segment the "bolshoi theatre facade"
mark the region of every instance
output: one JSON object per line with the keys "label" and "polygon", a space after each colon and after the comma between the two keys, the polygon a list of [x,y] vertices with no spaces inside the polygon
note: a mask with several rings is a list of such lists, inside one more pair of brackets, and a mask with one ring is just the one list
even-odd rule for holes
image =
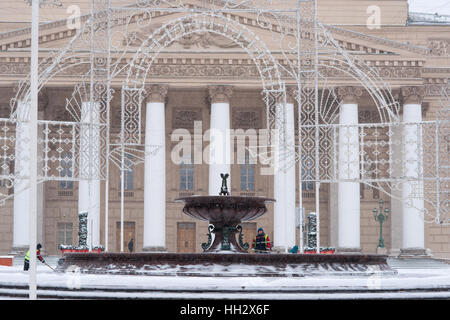
{"label": "bolshoi theatre facade", "polygon": [[[133,237],[135,251],[202,252],[202,243],[207,241],[208,222],[197,221],[184,214],[177,197],[220,193],[221,173],[230,173],[229,188],[231,195],[275,197],[265,217],[243,223],[244,241],[250,242],[260,226],[270,236],[275,250],[284,251],[295,245],[307,246],[308,214],[316,212],[319,246],[336,248],[337,252],[377,253],[381,227],[374,217],[373,208],[379,209],[381,199],[390,212],[382,227],[387,255],[450,257],[449,177],[450,171],[449,79],[450,75],[450,17],[437,18],[410,14],[406,0],[379,1],[333,0],[300,1],[244,1],[241,7],[236,2],[190,0],[178,1],[112,1],[61,1],[61,6],[41,9],[39,38],[40,82],[38,105],[39,131],[38,142],[40,181],[38,187],[37,234],[46,254],[60,255],[59,245],[77,245],[79,211],[89,211],[90,244],[111,251],[127,250],[127,244]],[[0,158],[0,254],[20,253],[28,244],[27,156],[26,81],[30,71],[31,11],[25,1],[2,0],[0,14]],[[267,145],[267,128],[284,130],[281,170],[271,170],[270,159],[260,148]],[[93,28],[82,31],[95,18],[109,25],[102,33]],[[308,14],[314,14],[320,23],[320,32],[309,26]],[[212,150],[225,150],[222,161],[211,161]],[[282,114],[270,114],[270,107],[282,104]],[[100,171],[83,175],[84,167]],[[279,13],[270,16],[264,5]],[[221,134],[211,140],[211,129]],[[94,127],[84,128],[83,123],[94,123]],[[96,13],[90,5],[99,2]]]}

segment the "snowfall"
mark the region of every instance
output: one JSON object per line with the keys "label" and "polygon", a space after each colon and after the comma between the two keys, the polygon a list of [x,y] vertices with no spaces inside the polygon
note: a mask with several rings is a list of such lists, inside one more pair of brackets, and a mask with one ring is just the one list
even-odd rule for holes
{"label": "snowfall", "polygon": [[[302,277],[250,277],[166,276],[123,275],[103,274],[83,274],[75,267],[63,272],[56,272],[38,261],[37,271],[38,299],[183,299],[294,299],[423,299],[450,299],[450,264],[436,260],[409,260],[389,259],[389,265],[398,272],[395,276],[374,272],[366,275],[336,276],[328,274]],[[28,295],[29,272],[23,271],[23,258],[15,257],[13,267],[0,266],[0,299],[26,299]],[[56,269],[58,257],[47,257],[47,263]]]}

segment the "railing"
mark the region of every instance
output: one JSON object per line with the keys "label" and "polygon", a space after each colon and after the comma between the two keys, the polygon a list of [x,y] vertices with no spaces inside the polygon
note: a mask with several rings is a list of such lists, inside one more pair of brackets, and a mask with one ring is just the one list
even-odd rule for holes
{"label": "railing", "polygon": [[408,24],[450,24],[450,15],[440,15],[436,13],[435,14],[425,13],[410,12],[408,15]]}
{"label": "railing", "polygon": [[309,199],[311,198],[315,198],[315,192],[313,191],[302,191],[302,197],[305,198]]}
{"label": "railing", "polygon": [[[132,191],[124,191],[124,197],[128,198],[129,197],[134,197],[134,192]],[[118,194],[119,197],[121,197],[121,191],[119,191]]]}
{"label": "railing", "polygon": [[179,197],[185,197],[194,195],[194,192],[190,191],[180,191],[179,193]]}
{"label": "railing", "polygon": [[58,197],[73,197],[74,193],[73,194],[73,190],[58,190]]}

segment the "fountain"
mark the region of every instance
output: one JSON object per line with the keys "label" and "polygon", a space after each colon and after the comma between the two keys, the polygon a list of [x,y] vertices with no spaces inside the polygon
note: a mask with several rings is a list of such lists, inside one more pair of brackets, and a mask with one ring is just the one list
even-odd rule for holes
{"label": "fountain", "polygon": [[[209,221],[208,234],[208,242],[202,244],[203,252],[219,252],[246,253],[249,247],[248,243],[243,243],[242,227],[239,225],[243,221],[250,221],[258,218],[267,212],[266,203],[275,202],[275,199],[259,197],[230,196],[228,190],[226,182],[229,174],[221,174],[222,182],[221,192],[219,196],[192,196],[175,199],[175,201],[185,203],[183,211],[186,215],[199,220]],[[238,241],[236,241],[236,233],[239,232]]]}
{"label": "fountain", "polygon": [[165,252],[127,253],[67,253],[60,259],[58,270],[63,272],[75,266],[82,273],[103,273],[160,276],[197,276],[220,277],[299,277],[321,275],[371,275],[375,272],[379,274],[396,274],[388,265],[386,255],[372,254],[291,254],[274,253],[266,254],[255,254],[247,253],[249,245],[243,242],[241,222],[257,219],[267,212],[266,203],[274,203],[275,199],[260,197],[233,196],[229,194],[226,182],[229,174],[221,174],[222,180],[222,187],[218,196],[201,196],[197,195],[175,199],[176,202],[184,203],[183,213],[196,219],[209,222],[208,231],[208,241],[202,245],[204,253],[169,253]]}

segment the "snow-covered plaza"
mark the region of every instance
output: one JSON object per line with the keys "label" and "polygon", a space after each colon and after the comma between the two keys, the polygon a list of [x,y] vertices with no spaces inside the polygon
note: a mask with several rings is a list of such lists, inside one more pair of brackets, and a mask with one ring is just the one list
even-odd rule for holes
{"label": "snow-covered plaza", "polygon": [[[75,268],[63,273],[55,272],[43,264],[38,265],[37,272],[38,298],[43,299],[209,299],[227,300],[232,299],[265,299],[270,300],[309,299],[450,299],[450,265],[436,260],[420,260],[410,261],[390,259],[388,264],[397,271],[397,275],[382,275],[374,269],[366,275],[356,276],[339,276],[321,275],[305,277],[242,277],[148,276],[100,274],[81,274]],[[23,259],[16,258],[12,267],[0,267],[0,299],[28,299],[28,273],[23,270]],[[56,268],[57,257],[46,259],[52,267]],[[240,266],[236,266],[237,272]]]}

